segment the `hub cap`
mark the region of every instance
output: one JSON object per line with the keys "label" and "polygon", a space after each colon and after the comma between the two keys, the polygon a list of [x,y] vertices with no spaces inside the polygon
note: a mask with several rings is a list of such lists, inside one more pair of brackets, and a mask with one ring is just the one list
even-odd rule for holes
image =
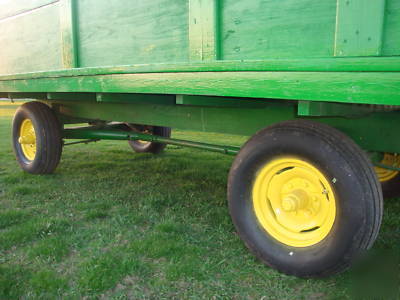
{"label": "hub cap", "polygon": [[324,175],[315,167],[310,163],[291,157],[283,157],[269,162],[258,173],[255,180],[252,192],[253,204],[256,216],[262,227],[273,237],[280,242],[287,245],[295,247],[306,247],[316,244],[325,238],[329,233],[333,226],[336,214],[336,207],[335,196],[330,183]]}
{"label": "hub cap", "polygon": [[20,144],[22,151],[27,160],[33,161],[35,157],[36,153],[36,137],[35,130],[33,126],[32,121],[29,119],[25,119],[22,123],[20,129],[20,135],[18,141]]}
{"label": "hub cap", "polygon": [[[399,173],[398,171],[386,169],[385,168],[375,167],[376,172],[380,182],[383,182],[388,181],[392,179],[398,175]],[[395,154],[385,153],[381,163],[382,164],[389,166],[396,167],[400,167],[400,155]]]}

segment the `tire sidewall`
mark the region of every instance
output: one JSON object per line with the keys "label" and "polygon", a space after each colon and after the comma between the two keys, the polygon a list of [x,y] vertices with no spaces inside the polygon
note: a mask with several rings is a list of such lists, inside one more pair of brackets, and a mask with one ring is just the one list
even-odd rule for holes
{"label": "tire sidewall", "polygon": [[[229,178],[228,187],[229,206],[231,215],[239,234],[251,250],[266,263],[288,274],[307,277],[311,274],[321,273],[326,269],[332,269],[339,259],[352,257],[354,250],[358,249],[363,235],[363,225],[365,221],[365,195],[369,191],[363,191],[359,179],[359,175],[338,151],[332,143],[323,139],[317,139],[305,131],[292,131],[288,129],[279,128],[261,133],[262,139],[256,138],[249,141],[236,158],[232,167]],[[307,161],[322,172],[330,182],[335,195],[336,203],[336,216],[332,231],[320,242],[310,247],[292,247],[281,243],[269,235],[260,225],[254,211],[252,199],[252,187],[258,171],[270,161],[280,156],[291,156]],[[326,161],[331,161],[327,166]]]}
{"label": "tire sidewall", "polygon": [[[134,140],[135,141],[129,141],[129,143],[133,150],[138,153],[147,153],[149,152],[155,154],[160,153],[166,146],[166,144],[154,142],[142,143],[138,141]],[[171,129],[168,127],[156,126],[152,126],[151,129],[151,134],[164,137],[170,137],[171,133]]]}
{"label": "tire sidewall", "polygon": [[[42,156],[46,154],[46,150],[44,144],[45,133],[40,122],[37,117],[30,111],[23,106],[21,106],[16,113],[13,122],[12,137],[13,135],[13,146],[16,157],[22,168],[27,171],[30,172],[37,169],[39,164],[42,160]],[[35,157],[33,161],[28,160],[23,152],[20,144],[18,140],[20,136],[20,130],[22,123],[25,119],[30,119],[34,128],[36,137],[36,152]]]}

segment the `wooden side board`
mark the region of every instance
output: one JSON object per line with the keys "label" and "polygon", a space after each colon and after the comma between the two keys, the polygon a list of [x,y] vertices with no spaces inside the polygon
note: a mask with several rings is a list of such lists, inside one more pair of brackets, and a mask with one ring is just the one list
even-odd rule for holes
{"label": "wooden side board", "polygon": [[[306,0],[250,0],[246,1],[226,0],[154,0],[150,1],[132,0],[14,0],[0,3],[0,16],[11,16],[0,21],[0,74],[38,73],[35,78],[48,76],[41,71],[81,69],[71,74],[77,75],[102,71],[100,75],[118,73],[156,72],[245,71],[399,71],[398,61],[394,60],[391,66],[387,58],[382,58],[382,63],[370,60],[370,64],[360,57],[389,56],[400,56],[400,0],[326,0],[322,1]],[[333,57],[354,57],[354,60],[334,62]],[[17,75],[17,78],[34,78],[30,75]],[[60,72],[62,77],[70,74]],[[4,4],[9,4],[6,10]]]}
{"label": "wooden side board", "polygon": [[9,18],[14,17],[21,14],[27,14],[32,11],[53,3],[60,1],[58,0],[2,0],[0,3],[0,21]]}
{"label": "wooden side board", "polygon": [[126,93],[177,94],[219,96],[299,100],[326,101],[365,104],[400,105],[399,93],[400,89],[400,72],[239,72],[235,72],[207,72],[161,73],[95,75],[11,80],[0,81],[0,91],[14,93],[18,92],[22,93],[26,92],[43,93],[49,92],[82,93]]}
{"label": "wooden side board", "polygon": [[33,10],[26,14],[21,14],[11,18],[7,18],[0,21],[0,73],[6,74],[9,73],[32,72],[58,69],[62,69],[62,58],[59,18],[59,2],[55,2],[37,9]]}
{"label": "wooden side board", "polygon": [[336,29],[335,38],[335,56],[380,56],[382,52],[385,12],[385,8],[386,0],[379,0],[369,1],[367,6],[365,0],[338,0],[337,3]]}

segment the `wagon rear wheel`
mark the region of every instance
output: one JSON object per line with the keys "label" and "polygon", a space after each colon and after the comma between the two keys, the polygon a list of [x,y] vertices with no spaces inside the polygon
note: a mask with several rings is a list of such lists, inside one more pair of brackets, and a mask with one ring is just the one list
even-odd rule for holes
{"label": "wagon rear wheel", "polygon": [[[386,169],[385,168],[375,167],[376,172],[382,187],[383,194],[385,198],[389,198],[400,197],[400,172],[398,171]],[[389,153],[385,153],[380,163],[389,166],[399,168],[400,166],[400,155],[396,154]]]}
{"label": "wagon rear wheel", "polygon": [[343,270],[365,250],[371,247],[379,230],[382,214],[382,197],[381,188],[371,163],[362,150],[346,136],[335,129],[322,124],[306,121],[291,121],[275,125],[259,132],[248,141],[237,156],[231,168],[228,183],[228,195],[230,212],[234,223],[240,236],[253,253],[265,263],[285,273],[302,277],[321,277],[331,275]]}
{"label": "wagon rear wheel", "polygon": [[[134,151],[138,153],[149,153],[158,154],[162,152],[165,148],[167,144],[136,140],[134,141],[128,141],[129,144]],[[166,137],[171,137],[171,128],[167,127],[155,126],[128,124],[129,128],[133,131]]]}
{"label": "wagon rear wheel", "polygon": [[22,169],[33,174],[45,174],[52,173],[58,165],[61,156],[62,148],[61,127],[53,111],[45,104],[38,102],[28,102],[19,107],[13,119],[13,136],[12,138],[14,151],[18,162]]}

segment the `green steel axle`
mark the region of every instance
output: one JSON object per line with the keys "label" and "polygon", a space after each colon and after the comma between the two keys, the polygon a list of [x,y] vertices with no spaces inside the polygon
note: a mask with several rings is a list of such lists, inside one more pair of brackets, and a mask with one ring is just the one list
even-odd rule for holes
{"label": "green steel axle", "polygon": [[227,146],[217,145],[170,138],[154,135],[137,132],[131,132],[120,130],[103,130],[87,128],[80,129],[64,129],[64,139],[74,139],[97,140],[103,139],[106,140],[138,140],[183,146],[201,149],[231,155],[236,155],[239,151],[241,147]]}
{"label": "green steel axle", "polygon": [[[65,145],[72,145],[78,143],[84,143],[93,142],[101,140],[138,140],[182,146],[201,149],[230,155],[237,155],[241,147],[219,145],[204,143],[190,141],[171,138],[148,134],[137,132],[130,132],[122,130],[112,129],[98,129],[88,127],[84,128],[64,129],[64,139],[80,139],[85,141],[69,143]],[[400,168],[386,165],[379,163],[373,156],[371,158],[375,166],[395,171],[400,171]],[[112,126],[108,126],[108,128],[112,128]]]}

